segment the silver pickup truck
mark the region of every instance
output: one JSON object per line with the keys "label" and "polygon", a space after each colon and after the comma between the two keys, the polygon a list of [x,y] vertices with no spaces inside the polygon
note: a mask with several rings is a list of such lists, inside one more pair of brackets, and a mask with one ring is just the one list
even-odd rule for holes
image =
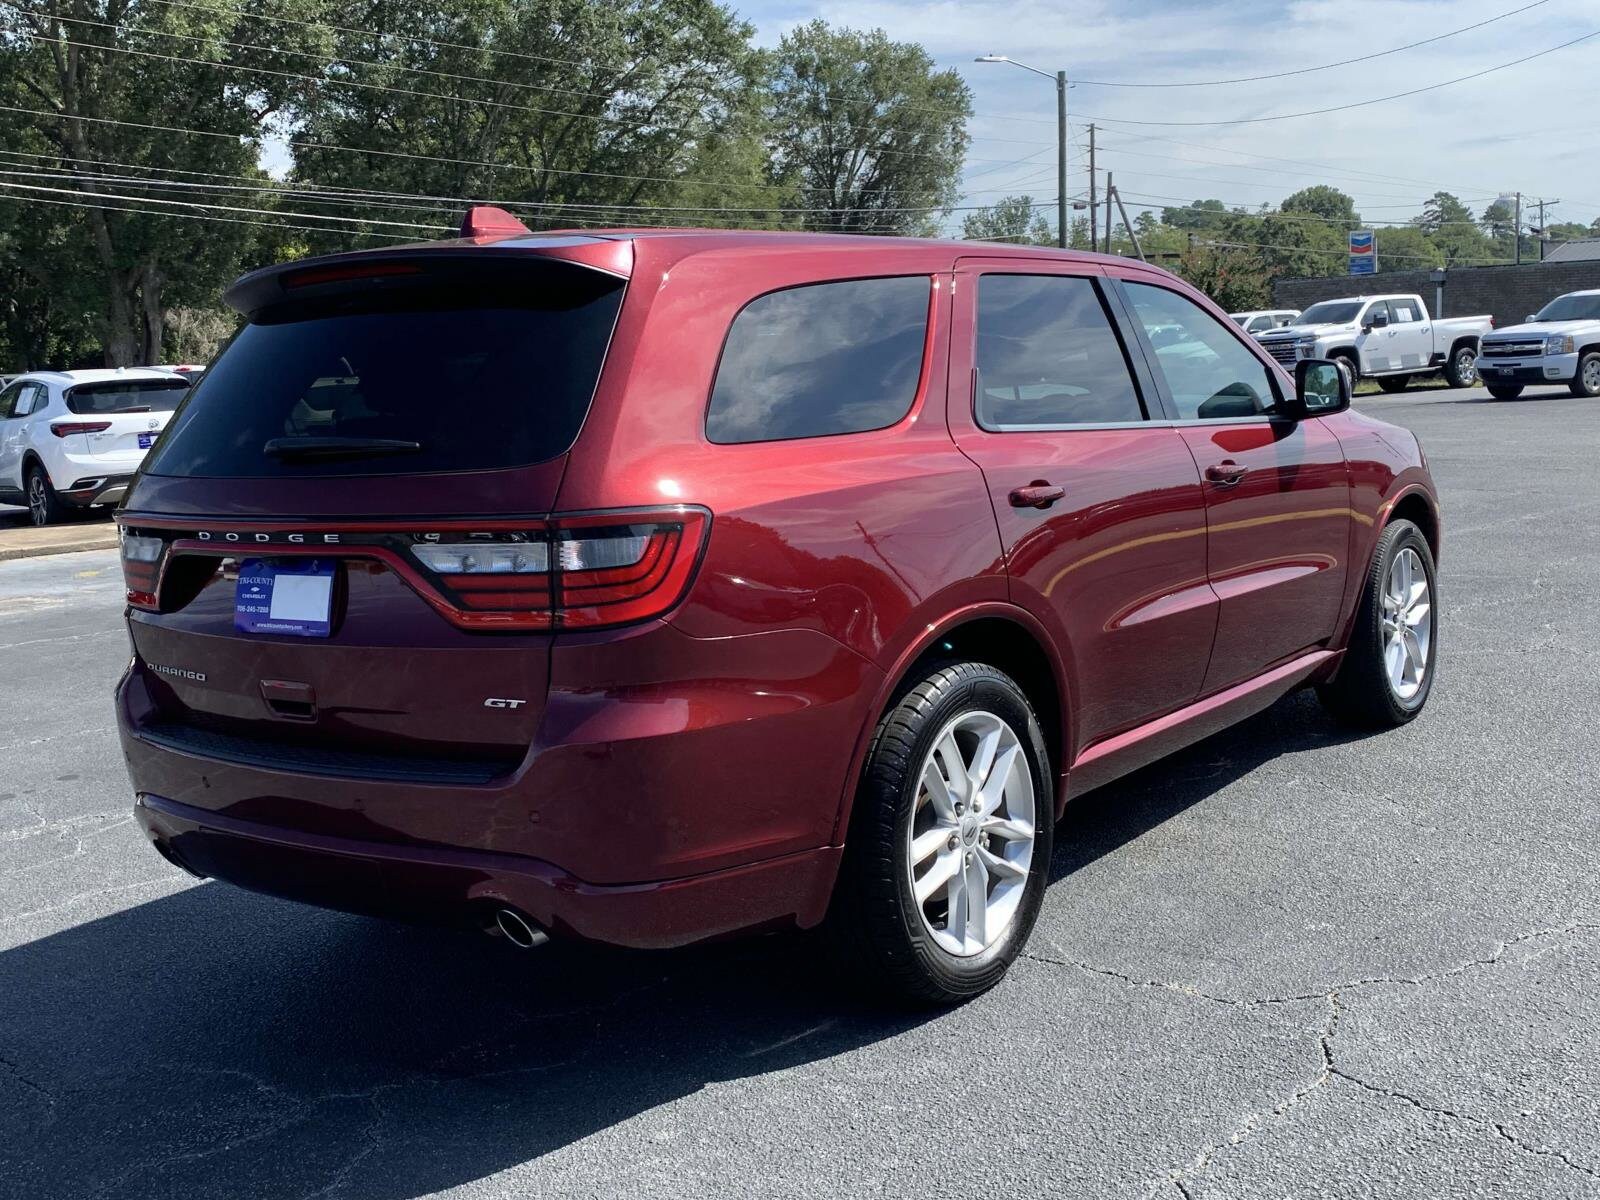
{"label": "silver pickup truck", "polygon": [[1527,323],[1499,330],[1483,341],[1480,374],[1490,393],[1498,399],[1512,399],[1519,395],[1526,384],[1565,384],[1576,397],[1600,397],[1600,289],[1563,294],[1550,302],[1538,313],[1530,316]]}
{"label": "silver pickup truck", "polygon": [[1414,376],[1439,372],[1452,387],[1468,387],[1478,383],[1476,365],[1481,337],[1494,328],[1491,315],[1443,319],[1432,318],[1420,296],[1411,294],[1348,297],[1320,302],[1305,310],[1293,326],[1257,335],[1260,344],[1291,372],[1299,359],[1330,358],[1342,365],[1353,387],[1358,378],[1374,377],[1385,392],[1401,392]]}

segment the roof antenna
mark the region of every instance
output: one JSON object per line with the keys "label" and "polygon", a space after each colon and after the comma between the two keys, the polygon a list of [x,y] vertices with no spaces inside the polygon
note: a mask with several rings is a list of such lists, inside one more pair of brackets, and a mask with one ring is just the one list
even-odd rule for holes
{"label": "roof antenna", "polygon": [[461,225],[460,236],[464,238],[483,239],[527,235],[531,233],[527,226],[513,214],[501,208],[487,205],[475,205],[468,208]]}

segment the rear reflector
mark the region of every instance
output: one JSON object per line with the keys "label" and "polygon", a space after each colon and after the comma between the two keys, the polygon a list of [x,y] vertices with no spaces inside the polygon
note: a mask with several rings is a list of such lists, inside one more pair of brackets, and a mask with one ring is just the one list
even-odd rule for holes
{"label": "rear reflector", "polygon": [[102,432],[111,428],[111,421],[88,421],[84,422],[65,422],[51,423],[50,428],[52,433],[60,439],[75,434],[85,434]]}

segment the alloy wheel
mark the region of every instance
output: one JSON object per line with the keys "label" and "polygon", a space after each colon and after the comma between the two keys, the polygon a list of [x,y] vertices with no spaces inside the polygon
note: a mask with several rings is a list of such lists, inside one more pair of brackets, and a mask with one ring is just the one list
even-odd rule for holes
{"label": "alloy wheel", "polygon": [[1457,353],[1457,366],[1456,375],[1462,386],[1471,386],[1478,381],[1478,374],[1476,368],[1476,354],[1470,347],[1464,347]]}
{"label": "alloy wheel", "polygon": [[1592,395],[1600,393],[1600,358],[1589,358],[1584,364],[1582,372],[1582,383],[1586,392]]}
{"label": "alloy wheel", "polygon": [[1418,695],[1428,670],[1434,620],[1428,578],[1420,557],[1413,548],[1406,547],[1397,554],[1390,564],[1384,590],[1381,615],[1384,664],[1390,688],[1400,701],[1409,702]]}
{"label": "alloy wheel", "polygon": [[925,929],[945,952],[963,957],[979,954],[999,940],[1017,914],[1031,869],[1035,839],[1036,808],[1032,769],[1019,737],[1006,720],[986,711],[971,711],[954,719],[943,728],[924,760],[908,834],[908,867],[913,896]]}
{"label": "alloy wheel", "polygon": [[46,525],[48,516],[48,499],[45,478],[36,471],[29,480],[28,493],[28,505],[32,522],[37,526]]}

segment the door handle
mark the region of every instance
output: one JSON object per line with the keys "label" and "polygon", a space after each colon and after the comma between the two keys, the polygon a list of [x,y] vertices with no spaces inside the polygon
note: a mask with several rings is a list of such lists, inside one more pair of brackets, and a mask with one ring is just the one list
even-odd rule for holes
{"label": "door handle", "polygon": [[1231,487],[1237,484],[1247,472],[1248,468],[1231,460],[1224,460],[1223,462],[1206,468],[1205,473],[1206,479],[1218,487]]}
{"label": "door handle", "polygon": [[1065,487],[1050,484],[1046,481],[1037,480],[1029,485],[1016,488],[1009,493],[1009,503],[1014,507],[1047,508],[1065,496]]}

